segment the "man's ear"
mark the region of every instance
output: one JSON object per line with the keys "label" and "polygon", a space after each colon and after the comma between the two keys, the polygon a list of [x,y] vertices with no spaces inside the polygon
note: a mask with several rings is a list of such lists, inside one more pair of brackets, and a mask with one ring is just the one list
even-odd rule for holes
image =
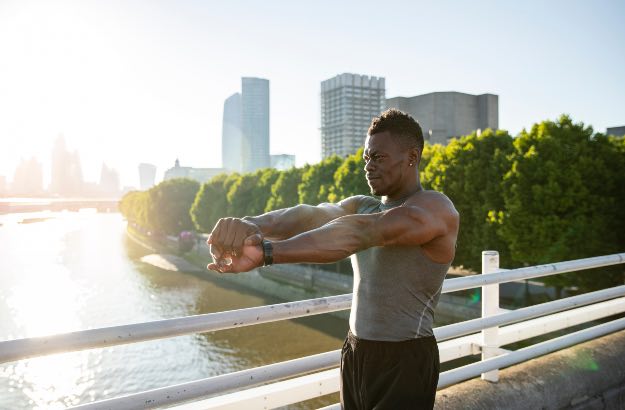
{"label": "man's ear", "polygon": [[415,164],[415,165],[419,164],[421,157],[419,150],[416,148],[412,148],[409,153],[409,157],[410,163]]}

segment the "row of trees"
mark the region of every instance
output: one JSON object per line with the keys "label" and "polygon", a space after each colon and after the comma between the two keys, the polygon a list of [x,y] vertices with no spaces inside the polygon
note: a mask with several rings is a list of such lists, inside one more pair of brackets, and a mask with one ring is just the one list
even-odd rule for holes
{"label": "row of trees", "polygon": [[[426,144],[420,164],[421,180],[424,188],[443,192],[453,201],[462,217],[455,264],[479,271],[481,250],[494,249],[500,251],[502,266],[510,267],[537,264],[619,252],[625,250],[625,139],[594,133],[592,128],[563,115],[558,120],[539,123],[513,137],[505,131],[487,131],[452,140],[447,146]],[[219,217],[253,215],[302,203],[336,202],[351,195],[368,194],[363,168],[364,164],[361,151],[347,158],[331,157],[317,164],[281,171],[266,169],[253,173],[221,175],[202,185],[190,180],[168,180],[148,191],[128,193],[122,200],[121,210],[128,219],[150,229],[158,229],[173,234],[187,228],[209,233]],[[591,288],[622,281],[622,271],[615,270],[587,283],[588,274],[564,281]],[[558,286],[561,274],[551,281]]]}

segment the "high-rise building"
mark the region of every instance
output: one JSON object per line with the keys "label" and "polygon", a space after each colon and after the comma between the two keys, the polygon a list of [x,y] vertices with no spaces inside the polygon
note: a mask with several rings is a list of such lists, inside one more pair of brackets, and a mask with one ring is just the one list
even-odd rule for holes
{"label": "high-rise building", "polygon": [[120,193],[120,187],[119,176],[118,172],[114,169],[107,166],[103,163],[101,170],[99,189],[100,194],[112,197],[117,197]]}
{"label": "high-rise building", "polygon": [[235,93],[225,100],[224,105],[222,128],[222,167],[230,171],[242,172],[243,168],[242,161],[242,110],[241,93]]}
{"label": "high-rise building", "polygon": [[71,153],[67,150],[63,136],[59,136],[55,142],[52,154],[52,161],[50,193],[58,195],[69,196],[80,196],[83,192],[83,178],[79,155],[77,151]]}
{"label": "high-rise building", "polygon": [[363,146],[367,131],[373,117],[378,116],[385,106],[385,78],[379,77],[344,73],[330,79],[321,82],[321,125],[322,159],[336,154],[343,157],[354,153]]}
{"label": "high-rise building", "polygon": [[7,193],[7,188],[6,177],[4,176],[0,176],[0,197],[5,196]]}
{"label": "high-rise building", "polygon": [[467,135],[477,130],[498,129],[498,96],[493,94],[474,95],[457,92],[435,92],[412,97],[394,97],[386,100],[386,108],[396,108],[413,116],[421,126],[425,140],[433,144],[441,144],[446,145],[452,138]]}
{"label": "high-rise building", "polygon": [[155,182],[156,171],[157,167],[155,165],[146,163],[142,163],[138,165],[140,185],[140,190],[146,190],[154,186]]}
{"label": "high-rise building", "polygon": [[17,196],[37,196],[43,194],[43,174],[42,165],[34,157],[29,160],[22,159],[16,169],[11,187],[11,194]]}
{"label": "high-rise building", "polygon": [[242,77],[242,84],[241,106],[242,156],[242,171],[247,172],[252,172],[261,168],[266,168],[270,166],[270,159],[269,148],[270,142],[269,108],[270,104],[269,91],[269,80],[259,78],[247,77]]}

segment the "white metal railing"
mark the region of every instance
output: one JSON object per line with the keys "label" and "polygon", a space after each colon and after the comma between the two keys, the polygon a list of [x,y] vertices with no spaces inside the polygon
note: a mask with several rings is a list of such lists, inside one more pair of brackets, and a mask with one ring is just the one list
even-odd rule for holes
{"label": "white metal railing", "polygon": [[[497,381],[498,369],[612,332],[625,328],[625,319],[620,319],[511,352],[499,347],[554,331],[625,312],[625,285],[520,309],[508,311],[499,308],[499,283],[515,281],[580,270],[625,263],[624,253],[509,270],[500,269],[497,251],[484,251],[482,257],[482,275],[445,280],[442,290],[443,294],[482,286],[482,317],[433,329],[438,341],[441,363],[474,354],[482,354],[482,361],[441,373],[439,388],[480,375],[486,380]],[[197,400],[191,403],[180,405],[180,409],[274,408],[338,391],[338,370],[340,350],[329,352],[124,396],[78,406],[87,409],[132,409],[175,405],[185,401]],[[336,296],[223,312],[75,332],[44,337],[22,339],[0,342],[0,363],[60,352],[82,350],[231,328],[350,309],[352,294]],[[219,394],[219,396],[197,401],[203,397]]]}

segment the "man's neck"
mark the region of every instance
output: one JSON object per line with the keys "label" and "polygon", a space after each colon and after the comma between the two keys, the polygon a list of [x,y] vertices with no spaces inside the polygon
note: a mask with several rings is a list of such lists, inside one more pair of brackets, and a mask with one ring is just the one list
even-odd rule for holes
{"label": "man's neck", "polygon": [[398,203],[402,203],[406,201],[410,197],[423,189],[421,185],[417,180],[417,184],[399,192],[397,194],[393,194],[388,196],[383,196],[381,200],[383,204],[388,205]]}

